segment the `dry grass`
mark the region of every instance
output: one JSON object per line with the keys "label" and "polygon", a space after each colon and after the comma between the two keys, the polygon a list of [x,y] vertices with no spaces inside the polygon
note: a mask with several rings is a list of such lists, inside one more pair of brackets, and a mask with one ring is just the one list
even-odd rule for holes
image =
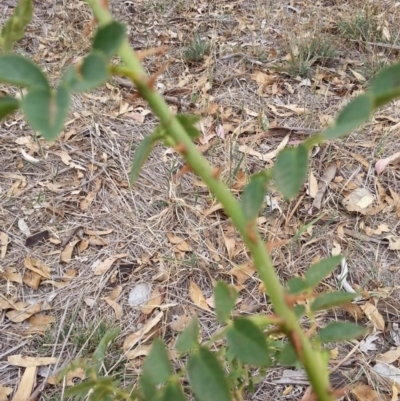
{"label": "dry grass", "polygon": [[[144,282],[160,287],[164,295],[165,313],[159,333],[171,345],[177,333],[170,328],[171,320],[183,314],[199,314],[204,340],[217,329],[213,312],[198,309],[187,295],[190,281],[197,283],[206,298],[212,296],[213,278],[236,283],[229,269],[250,260],[238,237],[233,256],[228,254],[225,244],[231,222],[219,211],[206,216],[204,212],[215,204],[211,195],[189,174],[176,178],[183,161],[162,146],[156,147],[133,190],[126,185],[131,160],[138,143],[155,128],[157,122],[150,112],[142,123],[135,121],[147,105],[132,96],[132,90],[113,81],[105,88],[75,97],[66,130],[56,143],[48,144],[36,136],[18,115],[1,124],[0,141],[0,229],[8,234],[10,242],[5,256],[0,262],[0,269],[13,268],[23,276],[25,256],[29,255],[40,260],[52,269],[52,278],[58,280],[74,269],[77,275],[62,289],[45,283],[36,289],[0,278],[1,298],[30,303],[48,302],[56,322],[43,334],[27,334],[28,322],[12,323],[2,311],[0,338],[0,384],[17,388],[23,370],[5,363],[7,353],[59,357],[59,363],[94,352],[90,337],[98,338],[104,327],[121,326],[117,345],[121,344],[126,335],[135,331],[149,318],[130,307],[127,301],[130,289],[137,283]],[[347,100],[366,86],[352,71],[370,78],[364,69],[397,59],[398,48],[383,47],[382,43],[397,43],[400,7],[393,1],[377,1],[367,10],[364,1],[304,1],[288,6],[279,1],[202,2],[196,1],[143,0],[133,2],[114,1],[111,6],[115,16],[127,24],[130,43],[137,51],[168,44],[165,54],[147,58],[144,65],[150,74],[169,64],[157,81],[174,109],[202,115],[205,135],[212,134],[219,123],[224,124],[226,139],[213,138],[205,153],[213,166],[220,167],[222,176],[229,181],[235,172],[254,173],[265,167],[265,162],[239,151],[239,145],[246,145],[263,154],[275,149],[288,131],[277,130],[264,134],[258,116],[267,116],[271,126],[320,129]],[[267,241],[290,240],[287,244],[273,253],[274,264],[283,282],[303,272],[314,259],[328,256],[337,243],[347,256],[353,284],[366,291],[382,293],[381,287],[398,288],[400,275],[397,251],[389,250],[385,242],[375,243],[343,235],[343,227],[358,232],[386,223],[394,236],[399,232],[397,214],[390,205],[378,214],[367,216],[348,212],[340,202],[353,186],[367,187],[380,203],[393,192],[400,194],[399,169],[393,165],[377,178],[372,165],[379,158],[400,151],[398,125],[400,114],[396,102],[380,112],[363,128],[343,140],[323,145],[312,159],[310,168],[319,181],[330,163],[337,164],[336,180],[328,189],[322,208],[325,215],[306,232],[300,231],[316,217],[308,214],[312,200],[304,191],[292,203],[285,203],[273,186],[267,191],[283,212],[266,206],[261,215],[266,217],[260,228]],[[91,38],[83,34],[92,16],[84,2],[62,2],[36,3],[35,18],[16,51],[32,56],[56,83],[62,70],[88,51]],[[313,62],[308,66],[309,83],[287,73],[288,49],[292,49],[292,64],[300,63],[292,46],[321,37],[335,49],[336,55],[328,64]],[[374,35],[366,45],[358,37],[344,38],[338,24],[362,9],[377,25],[391,27],[390,41]],[[289,395],[282,394],[286,386],[275,384],[283,372],[279,368],[270,371],[251,399],[298,399],[306,388],[297,384]],[[92,245],[82,252],[75,250],[69,263],[60,263],[61,242],[88,239],[83,230],[113,230],[104,246]],[[237,309],[270,311],[268,296],[259,292],[259,281],[254,275],[241,290],[242,303]],[[111,273],[104,277],[93,275],[93,264],[112,255],[129,254],[120,262],[128,267],[115,284],[110,284]],[[185,61],[185,51],[195,34],[210,43],[210,53],[194,64]],[[48,230],[53,240],[27,248],[17,223],[22,217],[32,232]],[[129,365],[123,359],[113,371],[126,385],[136,380],[139,364]],[[119,283],[124,287],[118,301],[123,311],[122,320],[116,320],[114,312],[104,300]],[[388,303],[392,314],[384,314],[385,322],[399,321],[395,291],[378,305],[384,309]],[[167,239],[168,232],[189,241],[192,251],[178,251]],[[41,400],[57,400],[64,389],[50,386],[40,396]],[[356,373],[373,382],[368,373],[368,364],[352,358]],[[263,89],[251,76],[259,70],[272,78]],[[98,190],[89,208],[83,211],[79,204],[97,186]],[[339,309],[335,314],[321,314],[320,320],[352,317]],[[40,161],[36,164],[27,162],[21,155],[21,147]],[[66,151],[78,168],[64,164],[59,155]],[[109,355],[111,367],[122,356],[113,348]],[[338,360],[346,356],[352,345],[340,345]],[[288,110],[286,104],[309,110],[304,115]],[[304,134],[298,129],[291,133],[291,140],[304,139]],[[337,288],[336,279],[326,279],[326,287]],[[126,113],[118,114],[126,102],[132,109]],[[0,24],[12,11],[11,5],[1,17]],[[389,344],[382,344],[377,353],[387,350]],[[154,278],[164,272],[163,282]],[[16,89],[1,87],[16,94]]]}

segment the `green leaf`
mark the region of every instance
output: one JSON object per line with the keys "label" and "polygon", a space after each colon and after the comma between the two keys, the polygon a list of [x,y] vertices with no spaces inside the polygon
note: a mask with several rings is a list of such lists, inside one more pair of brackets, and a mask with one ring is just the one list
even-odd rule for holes
{"label": "green leaf", "polygon": [[101,52],[109,60],[116,54],[124,39],[126,30],[124,25],[116,21],[112,21],[112,22],[99,28],[96,33],[93,42],[93,50]]}
{"label": "green leaf", "polygon": [[368,121],[374,109],[374,98],[370,93],[366,93],[355,98],[347,105],[344,108],[340,113],[334,125],[323,132],[323,137],[326,139],[334,139],[346,135],[363,123]]}
{"label": "green leaf", "polygon": [[287,282],[289,293],[293,295],[301,293],[308,289],[308,285],[306,283],[302,278],[298,277],[293,277]]}
{"label": "green leaf", "polygon": [[82,64],[78,66],[73,66],[68,69],[63,77],[61,85],[69,87],[70,90],[74,92],[83,92],[91,90],[104,84],[109,79],[109,73],[107,61],[103,54],[97,52],[95,53],[91,53],[85,57]]}
{"label": "green leaf", "polygon": [[199,337],[199,326],[198,319],[195,315],[191,320],[183,332],[179,336],[176,343],[176,348],[179,352],[184,353],[191,351],[191,350],[199,348],[198,335]]}
{"label": "green leaf", "polygon": [[157,129],[152,134],[145,137],[140,143],[135,152],[131,168],[130,175],[130,184],[133,185],[138,178],[140,173],[140,171],[150,153],[155,145],[156,141],[160,138]]}
{"label": "green leaf", "polygon": [[291,343],[286,343],[283,348],[281,352],[279,354],[278,363],[282,365],[283,366],[297,366],[299,363],[298,357],[296,353],[294,348]]}
{"label": "green leaf", "polygon": [[307,176],[308,164],[308,149],[303,145],[301,144],[293,148],[287,148],[280,152],[273,169],[273,175],[277,188],[288,201],[295,196],[301,188]]}
{"label": "green leaf", "polygon": [[155,385],[150,381],[148,380],[147,376],[142,375],[139,380],[140,392],[144,395],[142,396],[144,397],[139,399],[144,399],[146,401],[159,401],[160,399],[160,393],[157,389],[156,385]]}
{"label": "green leaf", "polygon": [[220,363],[214,354],[206,348],[200,348],[199,350],[190,356],[187,367],[187,372],[190,385],[198,401],[209,401],[213,400],[224,401],[230,401],[231,399],[229,387]]}
{"label": "green leaf", "polygon": [[261,176],[257,176],[247,185],[243,192],[241,206],[246,219],[248,221],[254,220],[258,215],[265,197],[265,185],[266,181],[265,177]]}
{"label": "green leaf", "polygon": [[322,342],[339,342],[353,339],[358,338],[366,334],[366,329],[362,327],[352,323],[344,322],[335,322],[329,324],[320,331],[319,337]]}
{"label": "green leaf", "polygon": [[376,108],[380,107],[394,99],[400,96],[400,62],[393,65],[383,69],[379,72],[373,80],[369,91],[374,96],[375,104]]}
{"label": "green leaf", "polygon": [[165,386],[164,390],[164,393],[162,397],[162,401],[186,401],[186,399],[179,383],[174,382],[170,382]]}
{"label": "green leaf", "polygon": [[310,268],[306,271],[305,276],[305,282],[309,288],[313,288],[317,285],[337,267],[341,262],[343,256],[339,255],[328,258],[324,259],[310,266]]}
{"label": "green leaf", "polygon": [[327,309],[345,304],[351,302],[357,295],[353,293],[341,292],[331,292],[327,293],[321,295],[315,299],[313,301],[311,305],[311,311],[315,311]]}
{"label": "green leaf", "polygon": [[296,305],[293,307],[293,311],[297,318],[299,319],[306,314],[306,310],[305,306],[300,304],[301,305]]}
{"label": "green leaf", "polygon": [[0,120],[2,119],[13,112],[19,108],[20,104],[18,100],[12,97],[8,96],[3,96],[5,97],[0,97]]}
{"label": "green leaf", "polygon": [[47,89],[34,89],[28,92],[22,102],[22,109],[28,122],[34,130],[39,131],[44,138],[48,140],[55,140],[63,128],[65,119],[67,115],[70,101],[70,93],[63,87],[59,87],[56,93]]}
{"label": "green leaf", "polygon": [[29,59],[17,54],[11,54],[6,54],[0,55],[0,82],[2,82],[23,87],[32,88],[49,88],[48,82],[45,76],[39,67]]}
{"label": "green leaf", "polygon": [[110,344],[117,336],[119,334],[120,330],[119,328],[115,328],[115,329],[107,331],[102,338],[99,343],[93,355],[93,358],[99,361],[101,361],[104,359],[107,348]]}
{"label": "green leaf", "polygon": [[215,307],[217,316],[217,320],[221,323],[225,323],[230,317],[232,311],[235,305],[237,297],[237,292],[235,288],[226,284],[226,283],[219,281],[216,286],[214,291]]}
{"label": "green leaf", "polygon": [[65,395],[69,397],[70,396],[78,395],[82,397],[82,398],[87,395],[89,391],[93,389],[96,385],[97,381],[96,380],[92,380],[88,379],[90,380],[85,380],[84,382],[80,383],[68,388],[65,392]]}
{"label": "green leaf", "polygon": [[256,325],[246,318],[238,318],[234,320],[233,326],[229,327],[226,334],[228,344],[235,356],[244,363],[259,366],[270,366],[270,356],[267,345],[266,338],[261,330]]}
{"label": "green leaf", "polygon": [[167,351],[163,343],[160,339],[156,339],[153,343],[152,347],[149,354],[145,360],[142,370],[142,376],[150,383],[157,385],[165,382],[169,379],[173,372],[170,363]]}
{"label": "green leaf", "polygon": [[195,139],[199,137],[200,136],[200,132],[198,130],[194,125],[196,123],[200,120],[200,117],[195,115],[189,115],[180,114],[176,115],[176,117],[179,122],[186,131],[189,136],[193,139]]}
{"label": "green leaf", "polygon": [[5,53],[11,51],[14,43],[23,38],[25,29],[31,20],[33,13],[33,7],[32,0],[20,0],[15,8],[12,16],[7,20],[2,29],[0,35],[0,43]]}

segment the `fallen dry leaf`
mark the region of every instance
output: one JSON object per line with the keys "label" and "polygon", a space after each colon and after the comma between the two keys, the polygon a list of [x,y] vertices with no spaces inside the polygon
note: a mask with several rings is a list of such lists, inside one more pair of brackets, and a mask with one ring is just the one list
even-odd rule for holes
{"label": "fallen dry leaf", "polygon": [[70,284],[70,281],[60,281],[50,280],[46,280],[41,282],[41,285],[43,285],[47,284],[52,286],[58,289],[64,288]]}
{"label": "fallen dry leaf", "polygon": [[163,300],[163,295],[160,291],[158,287],[156,287],[151,294],[149,299],[146,305],[141,308],[142,313],[146,315],[148,315],[153,312],[154,309],[159,307],[162,304]]}
{"label": "fallen dry leaf", "polygon": [[113,232],[115,230],[111,229],[105,230],[100,230],[84,229],[84,233],[89,236],[98,236],[107,235]]}
{"label": "fallen dry leaf", "polygon": [[53,316],[45,315],[34,315],[36,316],[31,316],[29,319],[29,325],[28,329],[24,332],[24,335],[44,334],[49,328],[51,324],[55,322],[55,318]]}
{"label": "fallen dry leaf", "polygon": [[12,401],[27,401],[30,397],[36,378],[37,367],[33,366],[26,368],[24,373],[21,379],[17,390],[12,399]]}
{"label": "fallen dry leaf", "polygon": [[[13,310],[7,311],[6,315],[8,319],[15,323],[20,323],[29,318],[33,315],[42,311],[51,309],[47,304],[41,303],[30,305],[25,302],[18,302],[10,304],[9,308],[13,308]],[[7,307],[2,309],[8,309]]]}
{"label": "fallen dry leaf", "polygon": [[400,158],[400,152],[398,152],[386,158],[380,159],[375,163],[375,169],[377,173],[377,174],[381,174],[389,164],[395,161]]}
{"label": "fallen dry leaf", "polygon": [[238,284],[244,284],[248,279],[252,277],[252,276],[256,271],[253,264],[250,262],[243,264],[236,267],[230,270],[229,273],[235,276],[237,280]]}
{"label": "fallen dry leaf", "polygon": [[397,349],[387,351],[386,353],[379,355],[376,357],[376,361],[378,361],[384,363],[390,364],[400,359],[400,346],[396,348]]}
{"label": "fallen dry leaf", "polygon": [[347,196],[343,199],[343,203],[346,209],[351,212],[356,212],[365,213],[365,209],[373,203],[375,197],[371,193],[367,188],[356,188]]}
{"label": "fallen dry leaf", "polygon": [[215,212],[219,210],[223,209],[223,208],[222,204],[218,203],[217,203],[205,211],[204,210],[203,216],[206,217]]}
{"label": "fallen dry leaf", "polygon": [[7,387],[0,385],[0,401],[6,401],[8,400],[8,396],[13,392],[13,388],[9,387]]}
{"label": "fallen dry leaf", "polygon": [[365,233],[369,236],[376,235],[380,235],[385,232],[389,232],[391,231],[387,224],[386,224],[383,223],[378,225],[377,229],[373,229],[369,227],[365,227]]}
{"label": "fallen dry leaf", "polygon": [[34,272],[30,271],[26,271],[22,279],[24,284],[28,285],[30,287],[35,290],[37,290],[39,287],[41,283],[42,277],[38,274]]}
{"label": "fallen dry leaf", "polygon": [[365,384],[362,384],[355,387],[351,390],[351,394],[358,400],[356,401],[381,401],[382,399],[381,395],[376,391],[374,390],[369,386]]}
{"label": "fallen dry leaf", "polygon": [[192,318],[193,317],[185,314],[183,314],[172,320],[170,324],[171,329],[178,332],[183,332],[188,324]]}
{"label": "fallen dry leaf", "polygon": [[195,305],[203,309],[210,310],[207,303],[205,298],[201,290],[197,284],[195,282],[191,281],[189,287],[189,294],[190,298]]}
{"label": "fallen dry leaf", "polygon": [[94,246],[104,246],[108,245],[109,241],[107,238],[103,238],[94,236],[90,236],[89,239],[88,244]]}
{"label": "fallen dry leaf", "polygon": [[127,357],[129,360],[133,360],[139,357],[143,357],[148,355],[152,347],[152,344],[147,344],[149,345],[141,345],[136,348],[133,350],[128,352]]}
{"label": "fallen dry leaf", "polygon": [[287,105],[283,104],[279,104],[278,107],[280,107],[288,109],[294,112],[299,115],[302,115],[309,112],[309,110],[308,109],[303,107],[299,107],[296,105],[290,105],[292,104]]}
{"label": "fallen dry leaf", "polygon": [[399,236],[389,235],[390,236],[386,236],[385,239],[388,240],[389,245],[388,246],[390,250],[400,250],[400,238]]}
{"label": "fallen dry leaf", "polygon": [[308,181],[308,193],[310,197],[314,199],[318,192],[318,182],[313,173],[311,169],[310,171]]}
{"label": "fallen dry leaf", "polygon": [[337,256],[341,254],[341,247],[339,243],[335,240],[333,240],[333,246],[331,251],[331,255],[333,256]]}
{"label": "fallen dry leaf", "polygon": [[15,268],[11,267],[9,267],[2,273],[0,273],[0,276],[11,282],[15,282],[22,285],[23,281],[21,274],[17,272]]}
{"label": "fallen dry leaf", "polygon": [[79,238],[78,240],[71,241],[67,243],[67,244],[61,252],[60,261],[64,263],[68,263],[70,262],[72,258],[72,254],[75,247],[78,242],[80,242]]}
{"label": "fallen dry leaf", "polygon": [[356,79],[361,82],[365,82],[366,80],[366,78],[360,73],[354,70],[350,69],[350,70]]}
{"label": "fallen dry leaf", "polygon": [[373,323],[377,330],[382,331],[386,330],[385,329],[385,322],[382,316],[378,310],[376,306],[369,302],[364,303],[366,304],[360,306],[364,313],[367,318]]}
{"label": "fallen dry leaf", "polygon": [[45,366],[53,364],[56,364],[58,359],[57,357],[34,357],[24,356],[21,354],[17,354],[19,355],[12,355],[8,357],[8,363],[12,365],[12,366],[25,367],[25,368],[32,367]]}
{"label": "fallen dry leaf", "polygon": [[106,273],[111,267],[115,262],[117,260],[128,256],[128,254],[116,254],[118,255],[111,256],[106,259],[97,266],[96,267],[94,271],[94,275],[101,275]]}
{"label": "fallen dry leaf", "polygon": [[25,267],[30,270],[42,277],[48,279],[51,277],[51,269],[48,267],[42,262],[37,259],[32,258],[29,255],[25,258],[24,263]]}
{"label": "fallen dry leaf", "polygon": [[234,227],[230,225],[226,230],[225,233],[223,230],[223,236],[226,249],[227,249],[229,260],[233,260],[232,259],[234,255],[234,251],[236,246],[236,241],[235,236]]}
{"label": "fallen dry leaf", "polygon": [[8,235],[4,232],[1,231],[0,234],[0,259],[3,259],[5,256],[7,251],[8,243]]}
{"label": "fallen dry leaf", "polygon": [[[87,240],[80,240],[78,244],[78,248],[77,248],[79,252],[80,253],[84,252],[89,246],[89,241]],[[72,254],[71,255],[72,257]]]}
{"label": "fallen dry leaf", "polygon": [[95,187],[93,191],[89,192],[85,198],[81,200],[80,204],[80,208],[82,211],[86,211],[89,208],[96,196],[101,187],[102,181],[99,179],[98,178],[95,182]]}
{"label": "fallen dry leaf", "polygon": [[179,250],[184,252],[188,252],[192,250],[191,246],[190,245],[187,241],[180,237],[172,233],[168,232],[167,234],[168,240],[172,243],[170,244],[176,245],[175,248]]}
{"label": "fallen dry leaf", "polygon": [[[82,381],[86,378],[85,370],[83,368],[77,367],[77,368],[69,370],[68,371],[65,377],[65,384],[69,387],[73,386],[77,384],[76,381],[78,378],[81,382]],[[54,376],[50,376],[48,379],[48,383],[52,385],[62,385],[64,384],[64,380],[62,380],[62,378],[61,374]]]}
{"label": "fallen dry leaf", "polygon": [[289,140],[290,136],[290,134],[288,134],[282,141],[275,150],[272,151],[265,154],[263,154],[253,149],[246,145],[242,145],[237,148],[240,152],[254,156],[263,161],[267,162],[271,162],[283,148],[285,148]]}
{"label": "fallen dry leaf", "polygon": [[89,192],[85,198],[80,201],[80,208],[82,211],[86,211],[90,206],[95,198],[97,194],[97,192]]}
{"label": "fallen dry leaf", "polygon": [[212,242],[207,238],[206,237],[205,241],[207,245],[208,249],[209,253],[210,251],[210,256],[211,256],[213,260],[217,262],[221,260],[221,259],[218,252]]}
{"label": "fallen dry leaf", "polygon": [[335,177],[337,168],[335,164],[330,164],[325,172],[318,185],[318,189],[311,207],[308,213],[312,215],[312,209],[315,208],[320,211],[322,204],[322,200],[325,193],[328,187],[328,185],[334,178]]}
{"label": "fallen dry leaf", "polygon": [[373,371],[391,383],[395,383],[398,389],[400,388],[400,369],[392,365],[380,362],[377,362],[372,368]]}
{"label": "fallen dry leaf", "polygon": [[108,297],[104,298],[104,299],[113,309],[115,313],[117,321],[118,320],[120,320],[122,316],[123,311],[121,306],[116,302],[117,297],[118,298],[122,291],[122,286],[117,286],[111,293]]}
{"label": "fallen dry leaf", "polygon": [[[124,341],[123,346],[124,351],[127,352],[131,350],[137,343],[143,339],[145,335],[159,323],[163,316],[163,312],[161,310],[155,317],[147,321],[143,327],[139,330],[138,331],[127,336]],[[129,360],[129,356],[127,355],[127,356]]]}
{"label": "fallen dry leaf", "polygon": [[109,298],[105,298],[105,301],[113,308],[115,313],[115,317],[117,320],[121,320],[122,316],[122,309],[121,305],[118,304],[118,302],[114,301],[113,300]]}

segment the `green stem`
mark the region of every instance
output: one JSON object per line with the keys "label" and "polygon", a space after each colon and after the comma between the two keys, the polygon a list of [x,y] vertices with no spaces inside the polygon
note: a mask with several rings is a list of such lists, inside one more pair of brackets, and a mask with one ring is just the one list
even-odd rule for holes
{"label": "green stem", "polygon": [[[320,401],[332,401],[336,399],[328,393],[330,386],[327,370],[320,354],[312,348],[311,344],[301,328],[293,311],[285,302],[285,292],[276,274],[269,254],[260,236],[253,226],[249,226],[245,218],[240,205],[228,188],[221,180],[213,176],[212,170],[206,159],[193,143],[185,130],[174,116],[160,94],[149,85],[149,78],[136,55],[126,39],[121,46],[118,52],[126,67],[132,71],[130,77],[135,84],[139,93],[148,103],[161,122],[167,134],[183,149],[182,154],[192,169],[207,185],[210,190],[221,204],[242,236],[248,248],[252,255],[255,266],[260,277],[263,282],[276,313],[285,323],[284,331],[288,334],[292,334],[291,338],[295,338],[300,342],[299,346],[301,350],[303,362],[313,388]],[[105,25],[113,20],[111,13],[102,6],[98,0],[86,0],[100,24]]]}

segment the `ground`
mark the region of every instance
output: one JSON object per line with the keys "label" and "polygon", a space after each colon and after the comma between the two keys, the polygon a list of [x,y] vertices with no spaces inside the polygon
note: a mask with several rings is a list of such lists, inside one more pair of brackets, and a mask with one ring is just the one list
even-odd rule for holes
{"label": "ground", "polygon": [[[54,143],[47,143],[33,132],[19,113],[1,123],[0,138],[0,317],[0,385],[17,390],[25,368],[7,359],[12,355],[56,358],[55,371],[72,358],[90,356],[105,330],[117,326],[122,329],[108,356],[108,370],[128,384],[135,381],[150,340],[157,334],[173,349],[174,339],[194,314],[200,318],[203,340],[218,329],[211,296],[216,279],[237,285],[241,295],[235,313],[269,312],[271,308],[243,244],[222,210],[196,175],[184,172],[182,158],[161,144],[154,149],[133,189],[128,184],[130,165],[139,142],[156,128],[157,122],[146,103],[137,97],[128,80],[119,77],[96,91],[74,97],[70,114],[61,137]],[[114,1],[110,4],[115,17],[127,24],[129,41],[134,49],[142,52],[147,72],[157,75],[156,85],[174,111],[201,116],[199,147],[238,197],[251,174],[273,165],[278,148],[293,144],[323,129],[352,97],[362,92],[378,69],[398,59],[400,8],[396,1],[247,1],[154,0]],[[317,316],[317,321],[350,320],[379,331],[372,348],[355,341],[332,347],[333,380],[347,377],[355,389],[348,399],[364,399],[359,389],[392,395],[392,388],[371,371],[376,356],[400,345],[390,334],[400,319],[399,284],[399,167],[395,159],[378,175],[374,163],[400,151],[398,101],[379,111],[366,125],[344,139],[326,143],[313,151],[308,180],[296,200],[285,202],[272,184],[258,222],[260,231],[271,247],[274,265],[282,282],[302,273],[312,262],[335,253],[344,253],[350,270],[349,283],[365,295],[360,304]],[[92,15],[84,1],[35,1],[35,16],[15,51],[32,57],[45,70],[54,84],[68,65],[76,62],[89,51],[93,32]],[[270,371],[247,399],[300,399],[307,387],[305,379],[282,382],[283,369],[278,367]],[[136,348],[125,359],[123,345],[126,337],[144,326],[153,318],[157,320]],[[132,307],[128,301],[130,291],[143,282],[153,292],[148,307]],[[49,385],[37,395],[40,400],[62,399],[64,386]],[[0,25],[13,12],[15,0],[5,0]],[[336,273],[325,280],[321,289],[340,289]],[[319,187],[329,180],[320,208],[313,205]],[[356,210],[347,197],[364,188]],[[48,374],[48,369],[42,366],[35,372],[38,385]],[[2,85],[2,92],[20,95],[17,89]],[[26,237],[42,231],[39,243]]]}

